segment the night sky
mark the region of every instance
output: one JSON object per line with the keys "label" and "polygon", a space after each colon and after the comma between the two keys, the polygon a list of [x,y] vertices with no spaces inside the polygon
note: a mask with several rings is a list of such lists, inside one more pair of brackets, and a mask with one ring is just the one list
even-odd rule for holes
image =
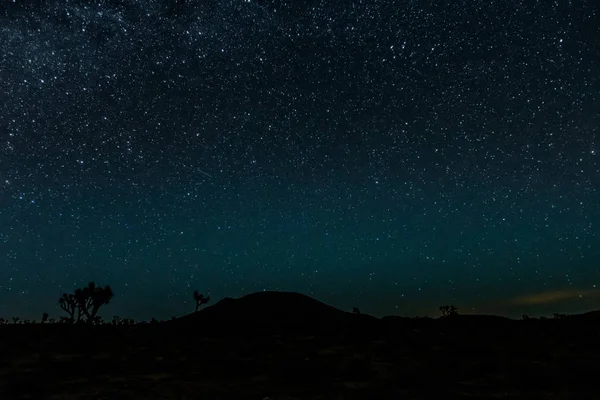
{"label": "night sky", "polygon": [[461,313],[493,313],[515,317],[600,309],[600,154],[600,3],[594,0],[518,1],[440,0],[281,1],[271,0],[85,0],[6,0],[0,7],[0,317],[40,318],[42,311],[60,317],[57,297],[91,281],[112,286],[116,297],[101,313],[104,317],[167,318],[192,312],[194,288],[216,300],[264,290],[298,291],[350,312],[353,306],[373,315],[437,315],[440,304],[455,304]]}

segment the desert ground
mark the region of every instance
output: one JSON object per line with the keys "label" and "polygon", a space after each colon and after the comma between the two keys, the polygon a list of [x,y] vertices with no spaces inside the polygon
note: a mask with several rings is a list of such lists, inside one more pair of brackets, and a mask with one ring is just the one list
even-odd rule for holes
{"label": "desert ground", "polygon": [[262,328],[245,320],[246,328],[234,327],[229,319],[224,329],[210,329],[214,321],[203,320],[201,311],[184,323],[160,322],[129,326],[48,324],[10,324],[0,326],[0,399],[253,399],[257,400],[330,399],[597,399],[599,394],[600,348],[600,325],[588,320],[512,320],[462,316],[452,319],[410,318],[388,318],[378,319],[346,313],[352,324],[334,332],[307,325],[299,332],[270,328],[280,326],[277,320],[267,328],[263,317]]}

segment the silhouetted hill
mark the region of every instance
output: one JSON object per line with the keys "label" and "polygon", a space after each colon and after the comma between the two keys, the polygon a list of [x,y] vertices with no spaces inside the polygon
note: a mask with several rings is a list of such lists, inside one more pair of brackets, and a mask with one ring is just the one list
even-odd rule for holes
{"label": "silhouetted hill", "polygon": [[409,328],[417,329],[428,328],[442,328],[450,326],[458,328],[471,329],[495,329],[513,326],[516,321],[512,319],[500,316],[490,315],[467,314],[461,315],[451,318],[412,317],[392,316],[385,316],[380,319],[387,330],[393,330],[397,331]]}
{"label": "silhouetted hill", "polygon": [[480,314],[461,314],[456,317],[454,321],[445,321],[443,317],[437,320],[441,323],[449,322],[463,330],[485,331],[489,330],[502,331],[517,327],[516,320],[501,316]]}
{"label": "silhouetted hill", "polygon": [[512,323],[516,320],[506,317],[494,315],[479,314],[461,314],[457,316],[458,320],[462,323],[492,324],[503,324]]}
{"label": "silhouetted hill", "polygon": [[591,311],[580,314],[576,314],[568,315],[567,318],[568,320],[576,322],[591,323],[600,323],[600,310],[593,310],[595,311]]}
{"label": "silhouetted hill", "polygon": [[374,317],[366,315],[355,315],[338,309],[303,294],[291,292],[266,291],[250,294],[238,299],[226,298],[199,311],[166,323],[186,329],[198,329],[208,336],[212,333],[237,335],[254,333],[293,334],[343,334],[351,332],[365,332],[376,330],[379,326],[380,320]]}

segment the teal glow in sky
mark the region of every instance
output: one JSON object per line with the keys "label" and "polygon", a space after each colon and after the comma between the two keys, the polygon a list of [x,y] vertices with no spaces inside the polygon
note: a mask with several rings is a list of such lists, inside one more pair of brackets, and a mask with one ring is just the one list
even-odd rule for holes
{"label": "teal glow in sky", "polygon": [[598,308],[600,196],[600,102],[599,3],[588,1],[492,3],[467,1],[341,2],[223,1],[107,1],[19,1],[0,5],[0,288],[0,315],[36,318],[43,312],[61,315],[55,303],[60,295],[92,280],[113,286],[115,296],[104,317],[165,318],[193,311],[192,290],[197,289],[216,300],[263,290],[299,291],[346,310],[356,307],[371,314],[436,315],[439,304],[456,304],[460,311],[512,315],[583,311]]}

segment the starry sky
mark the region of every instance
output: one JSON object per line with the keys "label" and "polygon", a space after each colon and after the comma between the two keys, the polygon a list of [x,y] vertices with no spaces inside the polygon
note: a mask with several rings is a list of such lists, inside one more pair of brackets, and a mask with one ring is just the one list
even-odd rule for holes
{"label": "starry sky", "polygon": [[101,314],[145,319],[164,318],[193,311],[192,290],[197,289],[216,300],[263,290],[299,291],[347,311],[356,306],[373,315],[438,315],[438,305],[454,303],[462,313],[493,313],[515,317],[600,309],[600,189],[600,3],[591,0],[519,1],[439,0],[280,1],[276,0],[9,0],[0,4],[0,316],[39,317],[43,311],[58,317],[57,297],[92,280],[113,286],[116,296]]}

